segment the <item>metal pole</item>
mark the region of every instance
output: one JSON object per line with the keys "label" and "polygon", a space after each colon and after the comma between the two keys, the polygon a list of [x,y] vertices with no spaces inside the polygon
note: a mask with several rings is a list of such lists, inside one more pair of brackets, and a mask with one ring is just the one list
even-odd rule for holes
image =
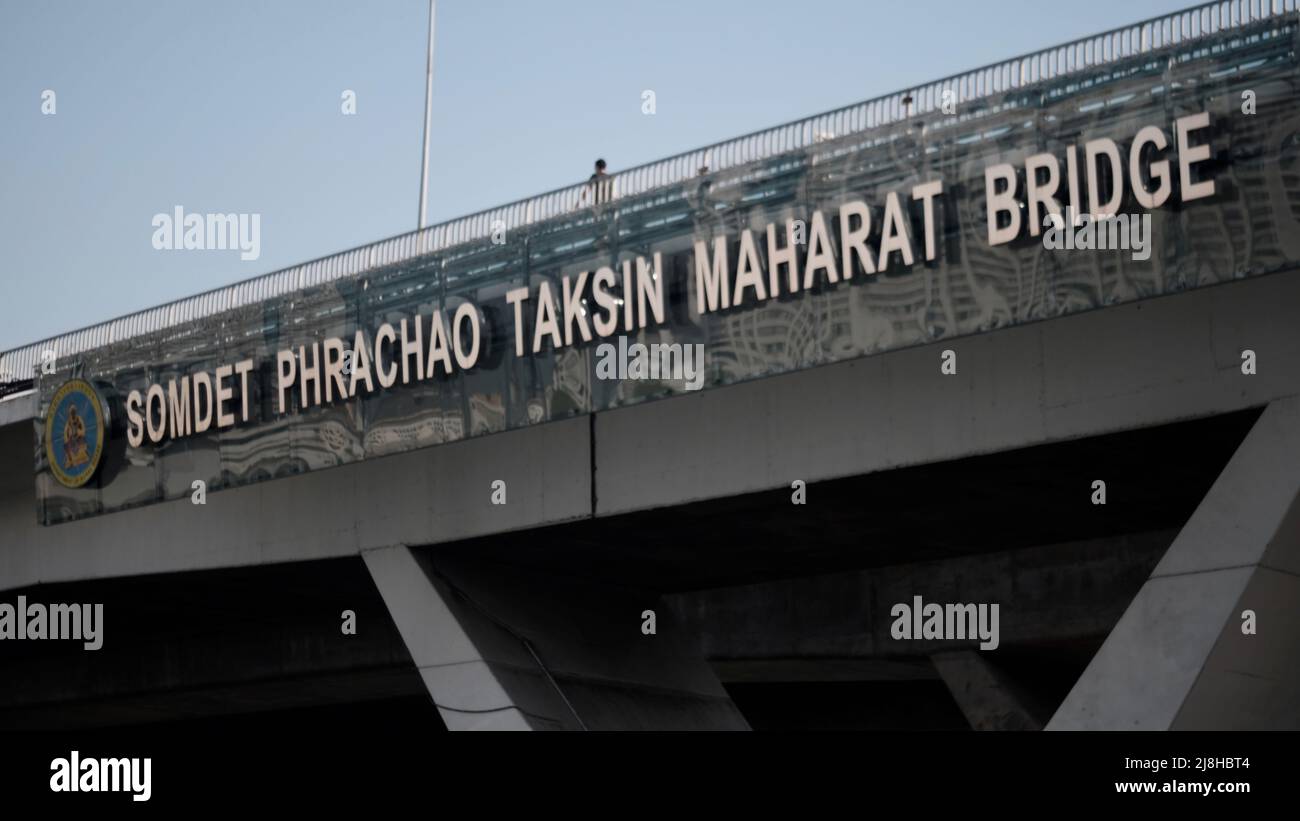
{"label": "metal pole", "polygon": [[418,226],[419,230],[426,227],[429,153],[431,120],[433,65],[436,0],[429,0],[429,29],[426,70],[426,91],[421,179]]}

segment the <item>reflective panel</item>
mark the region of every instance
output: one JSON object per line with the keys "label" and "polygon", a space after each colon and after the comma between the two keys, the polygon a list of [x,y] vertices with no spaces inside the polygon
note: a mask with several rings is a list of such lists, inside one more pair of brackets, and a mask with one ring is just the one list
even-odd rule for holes
{"label": "reflective panel", "polygon": [[[74,374],[96,382],[113,407],[114,437],[98,476],[83,488],[64,488],[49,473],[39,421],[36,469],[39,520],[50,524],[189,495],[197,478],[214,491],[676,395],[688,390],[684,379],[602,379],[597,368],[599,342],[703,344],[704,389],[1292,268],[1300,259],[1300,101],[1296,16],[1292,14],[993,95],[868,130],[845,115],[818,117],[809,141],[781,154],[658,188],[632,179],[622,194],[573,212],[558,204],[553,218],[393,264],[375,251],[377,267],[85,353],[39,381],[42,418],[55,389]],[[1150,215],[1150,258],[1121,251],[1054,251],[1028,229],[1027,188],[1046,184],[1025,169],[1036,154],[1055,157],[1062,187],[1087,187],[1086,145],[1113,139],[1122,174],[1104,170],[1094,182],[1104,198],[1121,177],[1126,184],[1118,212]],[[250,405],[247,423],[135,447],[125,443],[123,403],[129,392],[247,360],[253,360],[246,396],[236,387],[231,406]],[[302,351],[298,366],[324,355],[323,343],[336,337],[351,351],[358,330],[391,367],[401,360],[400,324],[413,334],[418,316],[424,350],[407,358],[409,380],[349,398],[305,405],[298,385],[286,393],[286,413],[279,410],[276,352]],[[868,245],[878,255],[891,195],[899,198],[910,265],[899,250],[832,283],[824,274],[803,282],[807,242],[800,246],[794,271],[769,268],[768,225],[783,245],[786,221],[799,219],[810,232],[816,211],[824,215],[832,257],[842,262],[846,238],[836,215],[846,203],[865,202],[873,225]],[[664,321],[586,342],[579,328],[595,320],[593,279],[603,267],[611,270],[617,310],[642,309],[641,293],[624,289],[624,272],[658,257],[664,297]],[[744,230],[751,230],[762,273],[739,308],[701,312],[696,247],[722,235],[736,280]],[[450,338],[457,309],[468,303],[481,313],[483,334],[476,367],[424,379],[433,315],[441,311]],[[1011,164],[1022,230],[1013,242],[989,244],[987,169]],[[576,343],[557,348],[546,333],[533,353],[543,286],[562,313],[564,287],[585,275],[585,303],[572,322],[557,318]],[[1157,190],[1156,158],[1168,159],[1169,202],[1145,208],[1133,190],[1128,158],[1136,135],[1146,126],[1158,128],[1168,148],[1139,156],[1144,190]],[[1201,112],[1210,116],[1188,149],[1208,142],[1210,152],[1191,179],[1182,180],[1175,121]],[[914,195],[917,186],[942,179],[944,192],[933,200],[934,260],[926,260],[924,211]],[[1214,181],[1214,196],[1183,202],[1196,179]],[[507,295],[527,286],[519,321]],[[1066,160],[1076,150],[1078,183],[1068,186]],[[376,341],[385,322],[400,335],[392,345]],[[756,302],[752,295],[776,282],[780,296]],[[1256,114],[1242,112],[1245,90],[1256,95]]]}

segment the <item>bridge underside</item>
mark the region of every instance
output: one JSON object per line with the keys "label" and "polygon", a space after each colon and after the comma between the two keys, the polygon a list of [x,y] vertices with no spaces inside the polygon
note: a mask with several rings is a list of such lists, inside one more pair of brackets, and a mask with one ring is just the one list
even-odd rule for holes
{"label": "bridge underside", "polygon": [[[1191,421],[811,484],[803,505],[782,489],[428,546],[380,548],[352,558],[32,586],[13,592],[34,601],[92,601],[106,604],[106,645],[94,653],[59,642],[6,642],[6,675],[0,682],[0,728],[62,728],[149,724],[165,728],[218,719],[282,723],[317,720],[420,722],[431,728],[1040,728],[1049,724],[1111,726],[1099,703],[1174,718],[1185,699],[1195,726],[1216,726],[1214,716],[1193,710],[1203,688],[1171,705],[1156,705],[1161,671],[1120,693],[1115,674],[1097,668],[1119,652],[1131,668],[1144,640],[1174,651],[1191,640],[1150,612],[1144,626],[1133,612],[1159,586],[1157,566],[1186,540],[1207,499],[1231,492],[1233,477],[1254,475],[1233,459],[1284,458],[1286,449],[1251,442],[1281,435],[1297,415],[1280,404]],[[1000,603],[1000,647],[980,652],[973,641],[892,640],[890,606],[917,596],[927,601]],[[1288,601],[1285,568],[1260,574],[1250,595],[1269,616],[1270,647],[1288,627],[1277,603]],[[1257,712],[1261,721],[1294,700],[1296,676],[1275,666]],[[1217,626],[1222,629],[1250,582],[1233,576]],[[1222,656],[1251,649],[1225,646],[1186,661],[1198,669]],[[1106,505],[1092,504],[1092,480],[1109,476]],[[344,610],[356,613],[356,635],[342,633]],[[655,634],[642,631],[647,609],[655,612]],[[1214,683],[1218,695],[1244,679]]]}

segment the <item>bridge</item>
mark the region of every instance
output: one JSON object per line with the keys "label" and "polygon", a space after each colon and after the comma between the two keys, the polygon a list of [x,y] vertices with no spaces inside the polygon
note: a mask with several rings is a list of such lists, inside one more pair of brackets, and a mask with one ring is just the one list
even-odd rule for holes
{"label": "bridge", "polygon": [[[0,726],[64,728],[291,714],[309,708],[355,717],[385,711],[447,729],[632,729],[797,727],[1039,729],[1299,727],[1300,417],[1300,139],[1300,17],[1293,1],[1228,0],[1153,19],[615,174],[599,197],[576,185],[0,353],[0,601],[103,603],[103,648],[35,641],[1,642]],[[597,370],[596,346],[616,337],[635,345],[703,345],[705,370],[697,391],[677,377],[608,379]],[[915,601],[1000,605],[1000,640],[988,651],[976,636],[898,638],[892,607]],[[1149,215],[1151,252],[1047,247],[1039,229],[1051,214]],[[72,384],[104,427],[82,463],[54,424]]]}

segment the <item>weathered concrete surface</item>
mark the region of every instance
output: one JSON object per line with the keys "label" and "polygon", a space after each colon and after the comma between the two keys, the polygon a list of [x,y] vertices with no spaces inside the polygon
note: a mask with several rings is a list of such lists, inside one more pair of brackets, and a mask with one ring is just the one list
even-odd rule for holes
{"label": "weathered concrete surface", "polygon": [[[596,586],[499,567],[441,561],[430,552],[397,546],[364,552],[363,557],[448,729],[544,730],[561,729],[748,729],[746,723],[702,658],[690,654],[655,595]],[[642,612],[658,609],[655,635],[642,634]]]}
{"label": "weathered concrete surface", "polygon": [[[1300,590],[1296,573],[1300,551],[1300,400],[1292,398],[1270,404],[1048,725],[1048,729],[1300,729]],[[1258,634],[1242,635],[1242,611],[1256,611]]]}
{"label": "weathered concrete surface", "polygon": [[1017,686],[1013,679],[978,651],[964,650],[935,654],[932,661],[972,728],[978,730],[1042,730],[1044,710],[1028,692]]}
{"label": "weathered concrete surface", "polygon": [[[206,506],[192,505],[188,498],[49,527],[36,524],[31,422],[0,429],[0,589],[52,582],[356,555],[361,550],[401,541],[438,542],[569,520],[590,514],[589,421],[576,419],[531,428],[208,494]],[[507,482],[509,505],[491,505],[491,482],[497,478]]]}
{"label": "weathered concrete surface", "polygon": [[706,657],[715,662],[796,659],[834,661],[859,658],[925,659],[937,653],[974,648],[980,640],[897,640],[891,637],[892,605],[911,602],[919,594],[926,603],[1000,603],[1000,646],[1101,637],[1110,631],[1175,535],[1172,530],[960,557],[943,560],[676,594],[665,599]]}
{"label": "weathered concrete surface", "polygon": [[[596,419],[597,512],[607,514],[788,486],[794,480],[816,481],[1145,426],[1261,405],[1275,398],[1300,393],[1300,371],[1287,364],[1300,360],[1300,329],[1289,306],[1300,304],[1300,272],[1288,272],[991,332],[600,414]],[[1248,347],[1260,357],[1257,375],[1240,373],[1240,351]],[[957,375],[940,375],[940,352],[947,348],[957,352]]]}
{"label": "weathered concrete surface", "polygon": [[[397,543],[434,544],[592,516],[606,515],[787,487],[795,478],[813,482],[1256,407],[1300,391],[1300,371],[1284,363],[1300,361],[1300,330],[1291,307],[1300,303],[1300,272],[1288,272],[1070,316],[601,413],[593,425],[581,417],[207,495],[206,508],[180,500],[47,528],[36,525],[30,420],[0,428],[0,590],[46,582],[324,558]],[[941,377],[938,356],[945,347],[958,352],[958,375]],[[490,482],[507,480],[509,505],[490,506]],[[1256,350],[1259,374],[1240,374],[1240,350]]]}
{"label": "weathered concrete surface", "polygon": [[[1172,729],[1235,728],[1300,731],[1300,624],[1300,577],[1262,566],[1254,574],[1236,605],[1172,724]],[[1242,634],[1240,612],[1251,608],[1257,617],[1256,635]]]}
{"label": "weathered concrete surface", "polygon": [[28,422],[36,416],[38,403],[36,391],[32,391],[13,395],[0,399],[0,427],[17,424],[21,422]]}

